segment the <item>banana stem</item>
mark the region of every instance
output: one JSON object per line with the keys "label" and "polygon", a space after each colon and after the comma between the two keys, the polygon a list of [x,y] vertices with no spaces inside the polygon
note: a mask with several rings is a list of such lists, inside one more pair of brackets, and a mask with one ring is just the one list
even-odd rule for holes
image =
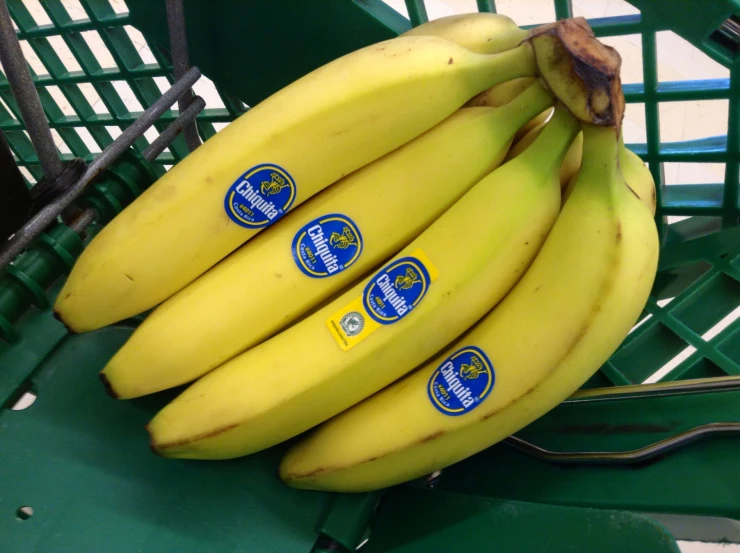
{"label": "banana stem", "polygon": [[537,115],[553,105],[554,99],[552,95],[540,82],[536,81],[509,102],[497,108],[506,120],[514,122],[518,128],[522,127]]}
{"label": "banana stem", "polygon": [[620,134],[616,127],[610,126],[605,126],[583,123],[582,127],[584,135],[582,174],[594,171],[603,176],[615,174],[618,170],[619,158]]}
{"label": "banana stem", "polygon": [[516,159],[521,159],[524,164],[538,166],[547,165],[548,169],[559,167],[571,143],[580,130],[579,123],[564,105],[557,103],[552,117],[532,144],[525,149]]}
{"label": "banana stem", "polygon": [[[480,71],[477,71],[476,77],[482,84],[480,88],[487,88],[494,85],[520,77],[530,77],[536,74],[537,68],[533,49],[530,43],[526,42],[519,46],[510,50],[497,54],[485,55],[488,59],[485,63],[481,64]],[[495,75],[495,81],[491,82],[491,75]]]}

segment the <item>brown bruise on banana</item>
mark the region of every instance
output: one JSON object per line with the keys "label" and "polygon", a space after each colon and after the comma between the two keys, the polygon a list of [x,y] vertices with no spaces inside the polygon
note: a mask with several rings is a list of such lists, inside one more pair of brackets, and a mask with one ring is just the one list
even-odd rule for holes
{"label": "brown bruise on banana", "polygon": [[615,127],[619,133],[625,108],[620,78],[621,58],[615,49],[598,42],[584,18],[573,18],[538,27],[532,30],[526,40],[533,45],[540,74],[550,87],[575,116],[583,121],[594,124]]}

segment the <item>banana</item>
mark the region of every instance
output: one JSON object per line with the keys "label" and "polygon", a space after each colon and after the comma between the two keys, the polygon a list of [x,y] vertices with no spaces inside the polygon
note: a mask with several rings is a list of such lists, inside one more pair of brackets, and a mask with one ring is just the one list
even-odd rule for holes
{"label": "banana", "polygon": [[498,107],[504,105],[512,100],[518,95],[528,88],[536,79],[532,77],[522,77],[505,82],[490,88],[482,92],[467,102],[466,106],[489,106]]}
{"label": "banana", "polygon": [[559,211],[558,167],[579,127],[571,115],[561,107],[535,143],[524,154],[485,177],[387,265],[318,312],[204,376],[156,415],[149,425],[152,448],[162,456],[205,459],[231,458],[255,452],[297,435],[354,404],[392,382],[462,333],[503,297],[526,270],[547,235]]}
{"label": "banana", "polygon": [[656,193],[655,182],[649,169],[639,156],[629,149],[624,146],[623,139],[620,135],[620,166],[625,179],[630,187],[634,192],[650,210],[654,216],[656,212]]}
{"label": "banana", "polygon": [[[620,135],[619,157],[620,169],[625,180],[630,188],[650,210],[651,214],[655,215],[656,209],[656,193],[654,180],[650,171],[637,154],[628,149],[623,143],[623,139]],[[575,174],[566,185],[563,191],[563,206],[566,203],[575,185]],[[577,152],[579,168],[582,151]],[[573,148],[571,145],[571,149],[566,156],[566,160],[563,165],[564,166]],[[563,176],[563,169],[561,166],[561,180]],[[515,145],[512,150],[517,146]]]}
{"label": "banana", "polygon": [[504,15],[487,13],[469,13],[449,16],[430,21],[411,29],[399,36],[436,36],[458,44],[474,52],[485,54],[499,53],[517,47],[527,36],[528,32],[519,28],[513,20]]}
{"label": "banana", "polygon": [[501,163],[515,132],[553,99],[537,81],[504,107],[464,107],[432,129],[393,152],[355,172],[302,205],[269,230],[250,241],[212,269],[154,310],[106,366],[101,375],[113,395],[122,399],[136,397],[192,381],[241,352],[260,343],[345,286],[353,282],[404,247],[476,183]]}
{"label": "banana", "polygon": [[474,95],[494,85],[518,77],[535,75],[532,47],[527,43],[501,54],[483,55],[438,37],[414,36],[393,39],[358,50],[313,71],[253,108],[172,169],[101,231],[84,251],[58,297],[54,310],[72,331],[90,331],[144,311],[167,299],[261,230],[323,188],[402,145],[448,117]]}
{"label": "banana", "polygon": [[[581,164],[583,145],[583,134],[579,133],[571,145],[564,159],[560,169],[559,178],[561,186],[564,189],[573,178],[580,168]],[[513,144],[506,157],[506,161],[514,158],[527,148],[536,138],[543,128],[544,124],[539,125],[530,129],[526,134]]]}
{"label": "banana", "polygon": [[572,195],[530,269],[499,305],[465,336],[436,359],[372,397],[331,420],[288,451],[280,466],[281,477],[293,487],[350,492],[368,491],[410,480],[457,462],[493,444],[522,428],[569,396],[604,363],[626,335],[643,308],[655,276],[659,248],[657,232],[650,211],[630,192],[618,170],[618,130],[585,124],[584,129],[584,164]]}

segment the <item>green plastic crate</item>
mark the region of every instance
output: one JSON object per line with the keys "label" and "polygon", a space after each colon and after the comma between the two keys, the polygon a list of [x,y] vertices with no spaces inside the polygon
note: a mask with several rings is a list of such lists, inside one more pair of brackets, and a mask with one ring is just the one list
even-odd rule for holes
{"label": "green plastic crate", "polygon": [[[241,551],[294,553],[352,548],[363,542],[372,521],[368,551],[430,551],[431,544],[464,545],[467,550],[541,548],[522,528],[534,525],[549,531],[555,548],[592,552],[600,535],[612,545],[644,544],[636,550],[676,551],[665,530],[641,516],[591,510],[587,507],[740,517],[740,482],[732,465],[740,455],[738,440],[729,437],[703,442],[658,461],[634,467],[564,467],[527,457],[503,443],[445,471],[432,492],[424,480],[385,494],[342,495],[292,491],[277,481],[276,466],[284,445],[247,458],[219,463],[162,460],[150,454],[142,427],[175,392],[117,403],[103,395],[96,374],[130,333],[136,319],[88,335],[70,336],[47,310],[62,281],[55,282],[45,295],[35,290],[35,307],[24,311],[0,345],[0,495],[0,551]],[[740,23],[739,0],[629,0],[642,14],[590,20],[597,36],[641,35],[644,83],[625,85],[626,101],[645,105],[647,143],[628,145],[648,163],[658,185],[658,222],[663,243],[659,275],[641,324],[588,384],[589,388],[642,383],[670,361],[675,365],[660,381],[740,376],[740,321],[735,320],[718,331],[716,324],[740,306],[740,54],[737,44],[717,29],[732,16]],[[130,94],[144,110],[172,80],[164,3],[147,0],[118,0],[39,0],[49,22],[36,22],[24,0],[7,0],[20,37],[45,68],[33,76],[51,126],[64,143],[65,159],[77,156],[89,161],[140,114],[121,97]],[[378,0],[334,0],[317,6],[300,0],[204,1],[185,1],[191,62],[216,84],[221,106],[207,106],[196,121],[203,139],[293,79],[346,52],[396,35],[428,18],[423,0],[405,0],[410,21]],[[568,402],[520,433],[526,440],[561,451],[634,449],[705,422],[740,421],[737,392]],[[660,143],[659,107],[662,102],[728,99],[727,135],[679,143]],[[656,32],[675,32],[731,71],[728,79],[662,83],[657,78]],[[6,80],[0,73],[0,125],[30,185],[42,174]],[[666,186],[661,164],[671,162],[726,163],[723,183]],[[61,224],[43,240],[46,250],[78,255],[81,247]],[[147,173],[157,175],[187,154],[184,139],[178,138]],[[557,18],[573,15],[569,0],[554,1]],[[470,9],[496,11],[493,0],[470,1]],[[66,67],[58,52],[69,48],[78,65]],[[87,41],[103,46],[110,62],[102,63]],[[168,111],[155,126],[160,132],[178,113]],[[140,153],[154,137],[151,133],[133,146]],[[140,40],[147,44],[155,60],[142,58]],[[35,396],[38,400],[23,410],[12,410]],[[666,217],[691,216],[668,226]],[[460,512],[451,522],[444,509]],[[0,282],[0,292],[8,294],[7,280]],[[408,525],[398,524],[402,514],[409,516]],[[15,287],[28,287],[15,275]],[[475,532],[482,525],[497,532]]]}

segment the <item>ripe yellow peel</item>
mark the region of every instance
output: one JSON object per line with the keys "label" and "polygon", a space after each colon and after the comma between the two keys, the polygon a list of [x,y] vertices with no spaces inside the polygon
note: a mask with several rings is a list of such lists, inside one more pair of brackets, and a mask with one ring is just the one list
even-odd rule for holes
{"label": "ripe yellow peel", "polygon": [[[561,188],[565,189],[568,184],[578,171],[581,165],[583,145],[583,134],[579,133],[572,143],[565,157],[561,166],[559,176]],[[534,141],[541,131],[544,124],[541,124],[531,130],[514,143],[506,157],[505,161],[515,158],[519,154]]]}
{"label": "ripe yellow peel", "polygon": [[274,445],[309,428],[355,404],[408,372],[475,322],[510,290],[532,261],[559,212],[560,194],[556,171],[579,127],[567,110],[559,110],[528,152],[485,177],[394,259],[404,258],[420,248],[439,272],[421,300],[405,318],[377,330],[353,348],[344,352],[327,328],[327,319],[363,295],[368,278],[331,304],[306,319],[204,376],[163,409],[149,425],[153,448],[163,456],[212,459],[237,457]]}
{"label": "ripe yellow peel", "polygon": [[418,26],[402,34],[401,36],[437,36],[456,43],[474,52],[485,54],[497,53],[505,51],[518,46],[526,37],[528,33],[517,27],[516,23],[508,17],[500,14],[482,13],[470,13],[450,16],[436,19]]}
{"label": "ripe yellow peel", "polygon": [[337,59],[307,75],[260,103],[179,163],[103,229],[80,256],[55,304],[55,310],[71,329],[78,332],[97,329],[154,307],[188,284],[261,230],[244,228],[231,219],[225,208],[226,193],[247,171],[262,164],[277,165],[290,175],[295,184],[291,207],[295,207],[330,184],[404,144],[445,119],[476,94],[496,84],[535,73],[533,52],[528,44],[494,55],[478,54],[449,41],[429,36],[407,36],[372,45]]}
{"label": "ripe yellow peel", "polygon": [[[481,107],[463,108],[435,127],[402,147],[346,177],[292,212],[270,230],[256,237],[208,272],[154,310],[106,366],[102,374],[112,395],[123,399],[141,396],[192,381],[231,358],[263,341],[400,250],[435,220],[471,187],[499,165],[516,130],[553,99],[538,82],[507,104],[499,108]],[[354,222],[361,235],[361,254],[352,265],[325,278],[310,278],[299,269],[293,257],[292,244],[297,233],[317,219],[328,214],[341,214]],[[378,198],[392,198],[378,210]]]}
{"label": "ripe yellow peel", "polygon": [[[595,128],[585,131],[586,160],[606,161],[584,167],[572,196],[530,269],[505,299],[471,331],[434,360],[370,398],[334,418],[291,448],[281,463],[280,475],[289,485],[300,488],[349,492],[367,491],[397,484],[438,470],[467,457],[516,432],[564,400],[597,370],[625,337],[645,305],[655,274],[659,247],[656,229],[650,213],[626,187],[617,167],[616,130]],[[496,376],[490,394],[467,412],[451,417],[436,409],[429,396],[430,379],[451,353],[468,346],[479,347],[491,360]],[[601,134],[604,130],[615,134],[611,137]]]}

